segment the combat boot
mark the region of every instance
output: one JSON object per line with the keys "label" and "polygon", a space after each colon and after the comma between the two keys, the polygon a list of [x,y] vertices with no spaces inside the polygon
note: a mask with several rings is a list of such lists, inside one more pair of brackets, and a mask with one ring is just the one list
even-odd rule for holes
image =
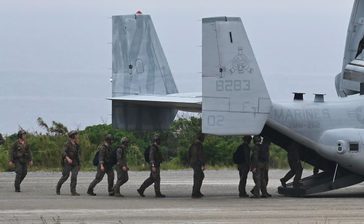
{"label": "combat boot", "polygon": [[96,195],[93,191],[92,189],[88,189],[87,194],[92,196],[96,196]]}
{"label": "combat boot", "polygon": [[123,195],[118,192],[117,192],[113,195],[116,197],[124,197],[124,195]]}
{"label": "combat boot", "polygon": [[160,198],[164,198],[167,196],[161,193],[162,192],[157,192],[155,196],[155,197]]}
{"label": "combat boot", "polygon": [[76,192],[72,192],[71,195],[74,196],[80,196],[80,194]]}
{"label": "combat boot", "polygon": [[145,197],[144,192],[143,190],[139,188],[138,190],[137,188],[137,191],[141,197]]}

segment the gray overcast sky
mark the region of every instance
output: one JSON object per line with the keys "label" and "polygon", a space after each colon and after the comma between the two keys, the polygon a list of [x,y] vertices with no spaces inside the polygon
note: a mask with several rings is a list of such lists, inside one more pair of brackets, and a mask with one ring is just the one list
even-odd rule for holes
{"label": "gray overcast sky", "polygon": [[347,27],[350,17],[353,0],[308,0],[304,1],[286,0],[264,0],[254,1],[242,0],[210,1],[194,0],[175,1],[159,0],[112,0],[108,1],[90,0],[64,0],[60,1],[40,0],[0,1],[0,106],[0,132],[9,132],[16,131],[19,125],[28,129],[34,129],[36,117],[41,116],[49,122],[54,120],[63,122],[73,128],[104,122],[110,123],[110,103],[104,99],[112,94],[109,79],[111,75],[111,15],[132,14],[138,10],[151,15],[178,87],[180,91],[201,91],[201,18],[213,16],[238,16],[242,18],[270,93],[274,100],[291,100],[291,92],[297,90],[309,93],[326,91],[329,98],[336,98],[334,87],[334,76],[341,70]]}

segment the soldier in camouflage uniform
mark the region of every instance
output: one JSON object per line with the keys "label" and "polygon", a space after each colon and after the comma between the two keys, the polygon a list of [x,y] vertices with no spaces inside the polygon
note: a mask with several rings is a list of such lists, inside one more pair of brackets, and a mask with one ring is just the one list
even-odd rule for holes
{"label": "soldier in camouflage uniform", "polygon": [[262,187],[261,177],[262,173],[261,172],[262,170],[260,166],[261,165],[259,162],[259,156],[261,148],[261,140],[260,136],[254,136],[253,140],[254,146],[252,147],[251,162],[251,169],[253,176],[253,178],[255,185],[251,192],[254,195],[251,197],[255,198],[259,198],[260,197],[261,185]]}
{"label": "soldier in camouflage uniform", "polygon": [[113,188],[114,182],[114,172],[113,168],[111,164],[112,148],[111,149],[113,139],[112,135],[108,134],[105,138],[103,144],[102,144],[98,147],[99,155],[99,162],[95,179],[91,182],[88,188],[87,194],[91,195],[92,196],[96,196],[95,192],[94,194],[94,189],[97,184],[102,181],[103,178],[105,174],[106,173],[108,177],[108,188],[109,196],[113,196],[114,194]]}
{"label": "soldier in camouflage uniform", "polygon": [[150,168],[151,172],[149,178],[146,179],[137,191],[141,197],[145,197],[144,192],[146,188],[147,188],[154,183],[155,195],[157,197],[162,198],[166,197],[165,195],[161,193],[160,188],[160,164],[162,163],[163,159],[160,149],[160,145],[161,141],[159,135],[155,135],[153,140],[153,144],[150,146],[149,153],[149,158]]}
{"label": "soldier in camouflage uniform", "polygon": [[258,166],[260,170],[261,168],[261,197],[266,198],[271,196],[267,191],[267,187],[269,178],[268,174],[269,170],[269,158],[270,156],[269,149],[271,142],[267,137],[265,137],[260,147],[258,158]]}
{"label": "soldier in camouflage uniform", "polygon": [[12,148],[10,153],[9,164],[12,167],[15,163],[15,168],[16,176],[14,185],[15,189],[15,192],[20,192],[20,185],[22,181],[23,181],[27,174],[27,170],[28,166],[32,166],[33,162],[32,161],[32,154],[28,144],[27,145],[26,137],[26,133],[23,129],[18,132],[18,139],[14,144]]}
{"label": "soldier in camouflage uniform", "polygon": [[65,144],[61,162],[63,167],[62,176],[58,182],[57,186],[56,187],[56,194],[60,196],[60,190],[63,183],[69,178],[71,172],[71,177],[70,190],[72,195],[75,196],[79,196],[79,195],[76,191],[77,180],[77,176],[80,168],[80,154],[79,139],[78,132],[76,131],[72,131],[68,133],[69,139],[67,143]]}
{"label": "soldier in camouflage uniform", "polygon": [[237,147],[237,152],[242,155],[241,156],[239,163],[237,164],[240,178],[238,190],[239,190],[239,197],[244,198],[249,196],[246,192],[246,183],[248,174],[250,170],[250,156],[251,150],[249,145],[250,145],[252,137],[249,135],[243,137],[243,143]]}
{"label": "soldier in camouflage uniform", "polygon": [[115,167],[117,174],[117,179],[116,183],[114,187],[114,192],[116,197],[123,197],[123,196],[120,192],[120,188],[123,184],[127,182],[129,178],[128,175],[128,171],[129,169],[127,164],[127,160],[126,156],[129,143],[129,139],[127,137],[123,137],[121,140],[121,144],[117,149],[116,154],[117,158],[116,169]]}
{"label": "soldier in camouflage uniform", "polygon": [[189,157],[190,165],[194,171],[193,180],[192,198],[200,198],[204,196],[201,192],[201,188],[204,177],[205,163],[205,157],[203,149],[203,143],[205,138],[205,134],[199,133],[197,137],[195,142],[190,146],[189,151]]}

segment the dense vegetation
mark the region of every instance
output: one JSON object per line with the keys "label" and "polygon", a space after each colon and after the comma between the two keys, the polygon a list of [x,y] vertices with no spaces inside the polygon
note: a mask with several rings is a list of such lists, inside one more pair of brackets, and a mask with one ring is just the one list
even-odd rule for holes
{"label": "dense vegetation", "polygon": [[[84,130],[80,131],[80,137],[82,169],[95,169],[92,165],[92,160],[99,144],[102,142],[104,136],[109,133],[115,136],[114,147],[118,144],[120,140],[123,136],[127,136],[131,142],[128,154],[128,160],[130,168],[139,170],[147,168],[143,155],[145,148],[150,144],[150,140],[156,132],[128,132],[112,128],[111,125],[102,124],[88,127]],[[201,119],[192,117],[188,119],[182,118],[175,121],[169,129],[160,133],[162,141],[162,151],[166,162],[162,166],[163,169],[178,169],[187,167],[187,151],[200,129]],[[34,169],[60,169],[60,160],[63,146],[67,139],[67,128],[60,123],[53,122],[51,128],[38,117],[38,124],[45,129],[46,133],[28,133],[28,142],[33,153]],[[205,140],[204,147],[209,166],[214,168],[234,166],[232,159],[232,154],[241,142],[241,137],[227,136],[223,137],[215,136],[207,136]],[[0,146],[0,170],[8,170],[8,153],[11,147],[16,140],[16,133],[7,137],[4,145]],[[282,168],[287,166],[285,151],[274,145],[271,145],[271,168]]]}

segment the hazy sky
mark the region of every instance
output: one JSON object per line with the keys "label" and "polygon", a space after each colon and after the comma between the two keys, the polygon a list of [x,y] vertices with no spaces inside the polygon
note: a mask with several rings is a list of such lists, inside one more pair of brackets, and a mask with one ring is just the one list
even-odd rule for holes
{"label": "hazy sky", "polygon": [[104,99],[112,94],[109,80],[111,73],[111,15],[133,14],[138,10],[151,15],[178,87],[180,91],[201,91],[201,21],[202,17],[221,16],[240,16],[243,21],[268,88],[273,100],[290,100],[292,91],[305,91],[310,99],[313,92],[326,92],[329,98],[336,98],[334,87],[334,77],[341,69],[347,29],[353,0],[308,0],[304,1],[286,0],[228,0],[224,1],[208,0],[190,0],[178,1],[156,0],[119,0],[115,1],[83,0],[64,0],[60,1],[42,0],[16,0],[8,1],[2,0],[0,7],[0,132],[10,133],[18,130],[19,125],[30,130],[36,130],[36,117],[41,116],[48,122],[54,120],[63,122],[72,128],[84,127],[88,125],[103,122],[110,123],[111,103]]}

